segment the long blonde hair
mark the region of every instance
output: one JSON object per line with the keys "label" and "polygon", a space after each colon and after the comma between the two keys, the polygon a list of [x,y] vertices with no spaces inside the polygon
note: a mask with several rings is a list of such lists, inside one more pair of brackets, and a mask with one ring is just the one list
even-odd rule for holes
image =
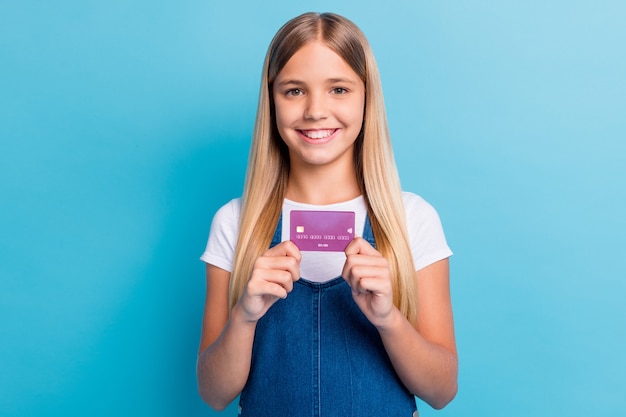
{"label": "long blonde hair", "polygon": [[256,120],[250,152],[242,203],[238,237],[230,283],[230,308],[235,304],[243,292],[252,270],[254,262],[269,246],[280,215],[289,174],[289,153],[276,128],[272,92],[273,82],[292,55],[309,41],[321,40],[348,63],[364,82],[366,94],[364,123],[354,148],[354,162],[357,179],[366,204],[378,250],[389,262],[393,279],[394,303],[410,322],[414,323],[416,314],[416,292],[415,271],[407,234],[405,214],[400,184],[389,135],[380,78],[376,63],[367,39],[356,25],[344,17],[330,13],[306,13],[289,21],[277,32],[268,49],[264,63]]}

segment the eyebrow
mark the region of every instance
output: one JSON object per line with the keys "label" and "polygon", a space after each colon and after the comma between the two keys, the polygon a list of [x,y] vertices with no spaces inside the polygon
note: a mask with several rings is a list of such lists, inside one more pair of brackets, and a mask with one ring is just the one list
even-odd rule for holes
{"label": "eyebrow", "polygon": [[[275,84],[278,86],[284,86],[288,85],[303,86],[307,84],[303,81],[295,79],[285,79]],[[357,83],[350,79],[346,78],[331,78],[326,80],[326,83],[331,84],[351,84],[353,85]]]}
{"label": "eyebrow", "polygon": [[299,85],[304,85],[304,82],[296,80],[284,80],[275,84],[275,85],[280,86],[292,85],[296,85],[301,86]]}

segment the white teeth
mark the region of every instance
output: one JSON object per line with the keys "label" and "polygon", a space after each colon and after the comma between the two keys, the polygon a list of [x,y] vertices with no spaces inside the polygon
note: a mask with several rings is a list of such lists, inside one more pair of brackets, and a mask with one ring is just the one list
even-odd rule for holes
{"label": "white teeth", "polygon": [[314,139],[320,139],[328,137],[332,135],[333,131],[334,130],[313,130],[309,131],[302,131],[303,134],[309,138]]}

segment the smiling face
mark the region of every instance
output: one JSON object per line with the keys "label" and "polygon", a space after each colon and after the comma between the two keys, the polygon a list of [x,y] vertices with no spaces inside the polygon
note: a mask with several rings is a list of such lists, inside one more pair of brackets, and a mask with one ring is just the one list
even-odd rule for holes
{"label": "smiling face", "polygon": [[278,74],[273,84],[276,124],[281,137],[289,149],[291,169],[320,167],[337,164],[353,170],[353,152],[354,144],[363,124],[365,97],[364,83],[358,75],[344,60],[321,41],[312,41],[307,43],[294,54]]}

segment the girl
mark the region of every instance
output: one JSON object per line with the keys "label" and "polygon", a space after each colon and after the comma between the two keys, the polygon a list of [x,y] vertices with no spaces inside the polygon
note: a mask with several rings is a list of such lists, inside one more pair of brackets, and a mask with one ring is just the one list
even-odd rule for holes
{"label": "girl", "polygon": [[[363,34],[351,21],[334,14],[306,13],[287,22],[272,39],[264,64],[259,104],[243,197],[227,204],[215,214],[205,254],[207,289],[197,373],[200,395],[209,405],[221,411],[240,394],[240,416],[417,416],[414,394],[436,408],[444,407],[455,395],[457,388],[457,360],[450,295],[447,258],[451,255],[435,210],[417,195],[401,192],[388,132],[381,85],[373,55]],[[289,235],[291,210],[355,212],[355,237],[342,252],[300,251]]]}

